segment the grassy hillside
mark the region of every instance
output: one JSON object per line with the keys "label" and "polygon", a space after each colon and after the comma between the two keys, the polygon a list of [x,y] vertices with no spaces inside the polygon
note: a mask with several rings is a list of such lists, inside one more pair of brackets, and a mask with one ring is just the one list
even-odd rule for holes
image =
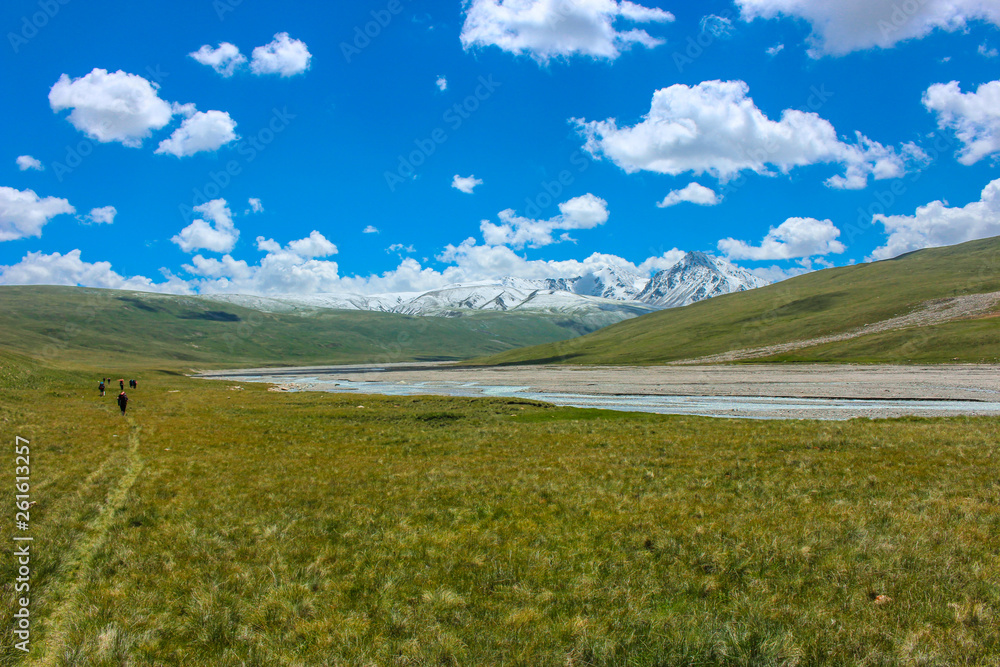
{"label": "grassy hillside", "polygon": [[[580,338],[502,353],[477,362],[497,364],[523,363],[654,364],[817,337],[847,331],[911,312],[929,300],[1000,291],[1000,237],[948,247],[922,250],[892,260],[819,271],[756,290],[717,297],[682,308],[663,311],[613,325]],[[1000,319],[984,319],[925,328],[919,327],[810,348],[778,358],[799,361],[911,361],[934,362],[954,360],[994,362],[1000,360]]]}
{"label": "grassy hillside", "polygon": [[582,332],[568,318],[531,314],[479,313],[460,318],[417,317],[373,312],[321,311],[314,315],[272,314],[195,298],[69,287],[28,287],[0,286],[0,348],[58,362],[65,361],[114,373],[122,372],[122,364],[154,363],[169,369],[226,365],[258,365],[458,359],[572,337]]}
{"label": "grassy hillside", "polygon": [[[0,534],[0,665],[714,665],[995,665],[1000,655],[999,603],[996,561],[1000,492],[996,477],[1000,435],[998,419],[856,420],[841,423],[722,420],[554,408],[521,400],[271,393],[261,386],[199,380],[146,370],[123,419],[110,396],[99,399],[90,374],[51,368],[4,352],[0,420],[12,449],[15,435],[30,441],[31,500],[29,535],[34,538],[30,569],[31,653],[13,649],[14,580],[18,577],[13,509]],[[0,502],[15,507],[13,481],[0,491]]]}

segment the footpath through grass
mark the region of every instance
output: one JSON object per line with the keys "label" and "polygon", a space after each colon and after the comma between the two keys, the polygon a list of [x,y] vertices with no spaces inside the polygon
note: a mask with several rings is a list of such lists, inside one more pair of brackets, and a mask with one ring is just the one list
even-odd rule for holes
{"label": "footpath through grass", "polygon": [[[0,634],[0,665],[473,665],[872,664],[996,665],[1000,659],[1000,446],[1000,422],[990,419],[800,422],[720,420],[553,408],[509,399],[408,398],[274,393],[257,386],[192,380],[168,375],[141,377],[126,420],[118,415],[111,396],[99,399],[91,377],[33,371],[7,358],[0,417],[5,439],[30,438],[32,449],[32,649],[27,658],[14,648],[10,631]],[[15,571],[11,520],[0,523],[0,627],[11,628]],[[14,490],[7,484],[2,496],[12,508]]]}

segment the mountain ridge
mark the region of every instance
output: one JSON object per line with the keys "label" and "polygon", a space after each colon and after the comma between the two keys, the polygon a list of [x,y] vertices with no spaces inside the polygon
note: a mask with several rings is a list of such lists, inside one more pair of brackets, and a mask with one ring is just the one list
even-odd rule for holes
{"label": "mountain ridge", "polygon": [[505,276],[498,279],[457,283],[421,292],[404,292],[367,295],[340,293],[308,295],[255,295],[205,294],[200,298],[236,304],[269,312],[292,312],[299,308],[319,308],[349,310],[365,310],[424,316],[458,317],[469,311],[537,311],[583,315],[605,322],[602,326],[662,309],[686,305],[715,296],[765,286],[766,281],[727,261],[701,252],[689,252],[675,264],[648,277],[626,267],[610,263],[576,277],[533,279]]}

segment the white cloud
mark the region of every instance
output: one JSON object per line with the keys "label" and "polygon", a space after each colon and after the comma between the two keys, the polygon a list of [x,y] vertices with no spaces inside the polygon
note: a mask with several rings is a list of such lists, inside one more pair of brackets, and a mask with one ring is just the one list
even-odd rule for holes
{"label": "white cloud", "polygon": [[771,283],[776,283],[797,276],[808,273],[812,270],[799,266],[786,268],[773,265],[769,267],[761,267],[749,269],[750,273]]}
{"label": "white cloud", "polygon": [[22,172],[30,169],[39,171],[44,170],[44,167],[39,160],[29,155],[21,155],[16,158],[16,164]]}
{"label": "white cloud", "polygon": [[92,263],[82,261],[80,249],[75,249],[63,254],[56,252],[49,254],[38,252],[28,252],[19,263],[9,266],[0,266],[0,284],[10,284],[27,285],[33,284],[82,286],[115,289],[134,290],[185,294],[191,292],[191,288],[186,282],[173,278],[164,283],[158,284],[143,276],[126,278],[112,270],[110,262],[104,261]]}
{"label": "white cloud", "polygon": [[290,242],[287,247],[288,251],[302,258],[308,258],[325,257],[339,253],[336,245],[327,240],[322,234],[314,230],[306,238]]}
{"label": "white cloud", "polygon": [[663,208],[670,207],[683,202],[687,202],[705,206],[712,206],[719,203],[719,198],[715,191],[711,189],[694,182],[681,189],[672,191],[661,201],[657,203],[658,208]]}
{"label": "white cloud", "polygon": [[386,250],[387,253],[413,253],[417,249],[412,245],[405,245],[400,243],[396,243],[389,246]]}
{"label": "white cloud", "polygon": [[752,246],[743,241],[729,238],[718,241],[718,249],[730,259],[744,259],[757,261],[794,259],[842,253],[847,249],[842,243],[836,240],[841,231],[829,220],[822,221],[811,218],[789,218],[776,228],[771,228],[759,246]]}
{"label": "white cloud", "polygon": [[271,239],[257,236],[257,248],[267,253],[258,266],[251,267],[252,276],[241,284],[233,286],[225,284],[213,286],[246,293],[292,293],[303,294],[338,291],[342,289],[337,262],[316,258],[335,254],[338,249],[317,231],[313,231],[307,238],[291,242],[283,248]]}
{"label": "white cloud", "polygon": [[172,106],[158,96],[158,86],[139,76],[121,71],[110,73],[102,69],[96,68],[82,78],[72,79],[64,73],[49,91],[49,103],[54,112],[71,109],[68,119],[73,126],[95,140],[105,143],[116,141],[130,147],[139,147],[144,139],[151,135],[152,130],[157,130],[167,125],[173,116]]}
{"label": "white cloud", "polygon": [[272,42],[254,49],[250,66],[253,73],[258,75],[277,74],[283,77],[288,77],[303,73],[310,68],[311,55],[306,44],[302,41],[290,38],[287,32],[276,33]]}
{"label": "white cloud", "polygon": [[984,20],[1000,26],[1000,5],[993,0],[735,0],[745,20],[774,18],[780,15],[803,19],[811,24],[813,31],[809,38],[811,56],[815,58],[825,55],[843,55],[849,52],[877,47],[890,48],[901,41],[924,37],[937,27],[947,31],[961,30],[971,21]]}
{"label": "white cloud", "polygon": [[257,198],[249,198],[248,203],[250,207],[250,211],[254,213],[259,213],[264,210],[262,204],[261,199]]}
{"label": "white cloud", "polygon": [[977,51],[979,55],[989,58],[995,58],[1000,56],[1000,52],[995,47],[991,47],[985,42],[979,46]]}
{"label": "white cloud", "polygon": [[[552,235],[556,230],[590,229],[603,224],[609,217],[606,201],[589,193],[559,204],[560,214],[548,220],[539,221],[517,216],[512,208],[502,211],[497,215],[501,221],[499,225],[483,220],[480,227],[485,242],[493,247],[503,245],[519,248],[526,246],[537,248],[557,242]],[[567,234],[562,234],[559,241],[572,240]]]}
{"label": "white cloud", "polygon": [[93,224],[112,224],[117,214],[117,209],[113,206],[103,206],[105,207],[93,208],[86,217],[86,221]]}
{"label": "white cloud", "polygon": [[232,215],[224,199],[216,199],[192,208],[195,212],[200,213],[202,217],[194,220],[177,235],[170,240],[178,245],[184,252],[191,252],[201,249],[222,253],[228,253],[233,249],[239,236],[239,232],[235,227],[232,220]]}
{"label": "white cloud", "polygon": [[725,17],[714,15],[706,15],[701,19],[700,24],[701,31],[710,35],[717,39],[727,39],[732,36],[735,30],[732,20]]}
{"label": "white cloud", "polygon": [[[648,275],[671,268],[684,258],[685,252],[675,247],[661,255],[648,258],[636,266],[637,272],[643,275]],[[621,262],[609,262],[619,264]]]}
{"label": "white cloud", "polygon": [[376,234],[380,233],[379,229],[372,225],[368,225],[363,229],[362,233],[367,234]]}
{"label": "white cloud", "polygon": [[495,46],[515,55],[528,54],[538,62],[545,63],[554,58],[579,55],[614,61],[623,51],[637,44],[650,49],[660,45],[664,42],[637,28],[624,30],[615,24],[620,20],[631,23],[669,22],[674,20],[673,14],[661,9],[645,7],[628,1],[604,0],[470,0],[460,38],[464,48]]}
{"label": "white cloud", "polygon": [[439,90],[442,92],[446,91],[448,87],[448,83],[446,77],[442,76],[437,78],[435,83]]}
{"label": "white cloud", "polygon": [[989,183],[983,190],[979,201],[972,202],[963,207],[949,207],[945,202],[935,201],[917,208],[913,216],[896,216],[876,215],[873,220],[882,223],[887,234],[886,244],[874,250],[870,258],[878,260],[892,258],[904,253],[924,248],[951,245],[967,241],[1000,235],[1000,178]]}
{"label": "white cloud", "polygon": [[766,50],[766,54],[772,57],[776,56],[779,53],[785,48],[784,44],[780,43],[767,49]]}
{"label": "white cloud", "polygon": [[212,110],[205,112],[197,112],[185,119],[169,138],[161,141],[155,152],[157,154],[166,154],[182,157],[190,156],[203,151],[214,151],[239,138],[235,131],[236,123],[227,112]]}
{"label": "white cloud", "polygon": [[247,279],[252,277],[253,271],[246,261],[236,260],[230,255],[226,254],[220,259],[206,258],[199,254],[192,257],[192,264],[183,265],[184,270],[194,275],[210,278],[224,278]]}
{"label": "white cloud", "polygon": [[841,164],[846,173],[828,179],[827,184],[836,188],[857,189],[864,188],[870,175],[877,179],[900,177],[906,173],[907,161],[925,158],[924,154],[912,144],[905,145],[901,152],[873,141],[857,132],[854,145],[841,142],[832,124],[815,113],[786,108],[779,121],[770,120],[748,96],[749,88],[744,81],[704,81],[692,87],[679,83],[655,92],[649,113],[635,126],[619,127],[614,118],[601,121],[574,120],[586,140],[585,148],[596,157],[606,156],[629,174],[642,170],[673,175],[685,173],[708,174],[725,181],[746,170],[765,175],[773,175],[770,165],[787,174],[792,168],[821,163]]}
{"label": "white cloud", "polygon": [[958,81],[953,81],[947,84],[932,84],[923,96],[923,104],[930,111],[937,112],[937,121],[940,128],[954,130],[963,147],[958,156],[959,163],[971,165],[986,157],[1000,152],[1000,80],[981,84],[975,93],[961,93]]}
{"label": "white cloud", "polygon": [[473,175],[466,177],[460,177],[458,174],[454,175],[451,187],[467,194],[472,194],[475,187],[483,183],[482,179],[478,179]]}
{"label": "white cloud", "polygon": [[219,74],[227,78],[232,76],[237,68],[247,62],[247,59],[234,44],[223,42],[215,49],[206,44],[197,51],[187,54],[201,64],[210,66]]}
{"label": "white cloud", "polygon": [[0,186],[0,241],[14,240],[34,236],[39,237],[44,226],[52,218],[58,215],[75,213],[75,208],[65,199],[50,197],[40,198],[32,189],[21,191],[10,187]]}

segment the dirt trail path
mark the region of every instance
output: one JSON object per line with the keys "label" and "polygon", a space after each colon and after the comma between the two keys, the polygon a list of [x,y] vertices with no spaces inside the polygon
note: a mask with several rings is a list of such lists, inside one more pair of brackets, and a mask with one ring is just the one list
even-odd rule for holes
{"label": "dirt trail path", "polygon": [[827,343],[852,339],[857,337],[915,326],[927,326],[961,319],[965,319],[990,312],[995,308],[1000,297],[1000,292],[989,293],[948,298],[925,302],[924,308],[905,315],[867,325],[847,332],[798,341],[755,348],[748,348],[702,357],[671,362],[671,365],[696,365],[700,364],[752,360]]}
{"label": "dirt trail path", "polygon": [[122,476],[109,492],[100,511],[87,527],[84,537],[76,544],[71,554],[66,558],[65,565],[57,580],[51,584],[53,589],[61,591],[57,604],[42,620],[45,628],[44,639],[36,658],[26,663],[35,667],[48,667],[64,663],[63,654],[69,634],[79,618],[86,611],[81,608],[81,591],[86,583],[96,555],[107,542],[115,516],[124,506],[129,494],[145,464],[139,455],[140,437],[140,427],[129,418],[131,429],[129,436],[129,447],[122,455],[126,457],[126,466]]}

